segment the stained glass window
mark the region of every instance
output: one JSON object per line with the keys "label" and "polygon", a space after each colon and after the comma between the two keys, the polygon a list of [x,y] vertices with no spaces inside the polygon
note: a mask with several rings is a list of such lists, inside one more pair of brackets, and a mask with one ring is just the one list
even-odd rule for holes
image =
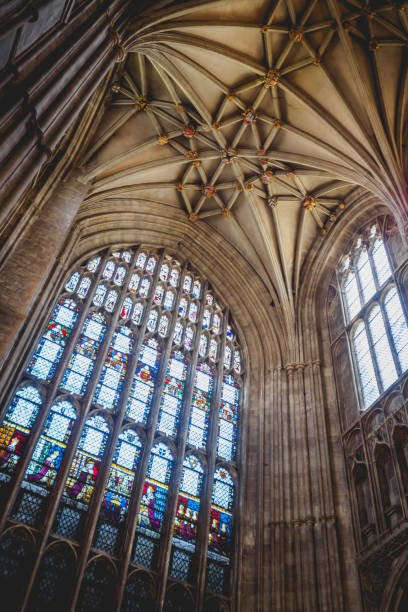
{"label": "stained glass window", "polygon": [[367,408],[386,390],[395,382],[408,367],[408,350],[407,323],[393,278],[389,257],[378,223],[366,228],[355,241],[351,250],[342,260],[339,267],[339,277],[342,293],[347,328],[349,335],[362,407]]}
{"label": "stained glass window", "polygon": [[[0,429],[0,491],[14,474],[21,486],[9,510],[11,520],[41,529],[45,516],[53,516],[52,539],[72,540],[77,546],[87,542],[96,556],[100,551],[120,564],[128,558],[130,575],[145,568],[158,570],[158,559],[169,558],[169,578],[195,584],[197,567],[207,568],[207,590],[228,595],[226,586],[232,562],[232,499],[238,494],[232,483],[238,449],[238,427],[242,385],[241,349],[227,311],[201,277],[170,255],[151,250],[118,246],[90,257],[66,276],[49,320],[5,412]],[[104,579],[105,566],[90,562],[85,571],[76,608],[106,604],[104,596],[117,597],[110,581]],[[44,555],[38,562],[30,602],[48,602],[46,589],[69,584],[52,566],[54,558],[63,573],[64,555]],[[395,293],[389,292],[384,303],[401,360],[408,350]],[[200,566],[198,541],[211,535],[207,559]],[[208,472],[206,465],[222,462],[222,468]],[[203,513],[211,505],[211,522]],[[155,606],[155,594],[145,598]],[[216,437],[210,446],[209,431]],[[73,589],[64,590],[71,597]]]}

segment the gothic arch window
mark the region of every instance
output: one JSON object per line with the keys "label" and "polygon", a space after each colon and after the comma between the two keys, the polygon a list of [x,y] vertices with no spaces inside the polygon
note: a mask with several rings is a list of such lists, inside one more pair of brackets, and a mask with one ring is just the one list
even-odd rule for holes
{"label": "gothic arch window", "polygon": [[[43,553],[29,582],[33,587],[24,597],[35,607],[66,598],[67,582],[76,583],[77,609],[96,610],[111,596],[114,608],[141,610],[161,599],[167,609],[178,609],[186,596],[190,606],[213,597],[228,604],[233,580],[236,510],[239,493],[239,428],[243,381],[243,367],[239,342],[227,308],[223,306],[203,277],[165,252],[138,247],[108,250],[93,255],[70,273],[25,368],[24,374],[5,408],[0,433],[0,488],[5,500],[4,525],[21,523],[39,531]],[[67,580],[62,580],[61,573],[66,566]]]}
{"label": "gothic arch window", "polygon": [[379,224],[374,223],[360,233],[349,252],[342,258],[338,272],[338,277],[341,290],[345,322],[349,340],[359,394],[362,408],[366,409],[408,369],[408,334],[407,321],[392,271],[392,267],[386,244],[380,230]]}

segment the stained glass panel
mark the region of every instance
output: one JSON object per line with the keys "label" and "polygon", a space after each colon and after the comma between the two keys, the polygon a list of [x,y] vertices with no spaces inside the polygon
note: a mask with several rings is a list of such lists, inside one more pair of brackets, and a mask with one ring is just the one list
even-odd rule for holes
{"label": "stained glass panel", "polygon": [[225,376],[223,380],[222,395],[220,406],[217,445],[217,455],[229,461],[235,458],[237,442],[237,431],[238,421],[237,417],[239,402],[239,384],[230,376]]}
{"label": "stained glass panel", "polygon": [[136,292],[140,281],[140,277],[139,274],[135,273],[133,273],[129,282],[128,288],[131,293],[135,293]]}
{"label": "stained glass panel", "polygon": [[367,407],[378,397],[379,393],[373,365],[370,352],[366,331],[364,323],[359,323],[354,330],[352,337],[357,364],[358,372],[360,377],[361,389],[365,405]]}
{"label": "stained glass panel", "polygon": [[155,331],[158,319],[158,312],[155,310],[151,310],[148,317],[147,325],[147,329],[150,333]]}
{"label": "stained glass panel", "polygon": [[173,436],[177,434],[177,428],[184,390],[185,381],[187,372],[187,363],[182,352],[173,352],[170,358],[165,378],[163,392],[160,405],[157,429],[169,436]]}
{"label": "stained glass panel", "polygon": [[360,254],[356,266],[358,271],[363,299],[363,304],[367,303],[376,292],[376,288],[367,251],[364,249]]}
{"label": "stained glass panel", "polygon": [[73,300],[67,299],[59,302],[54,311],[51,319],[40,341],[27,369],[27,373],[39,379],[50,382],[55,372],[78,316],[78,308],[76,304]]}
{"label": "stained glass panel", "polygon": [[91,258],[88,263],[87,266],[88,271],[93,272],[94,272],[98,269],[101,258],[100,256],[96,256],[92,258]]}
{"label": "stained glass panel", "polygon": [[141,442],[137,432],[131,429],[126,429],[119,436],[109,474],[107,485],[104,494],[94,541],[96,547],[114,555],[119,530],[114,528],[124,521],[127,514],[130,496],[132,492],[136,469],[141,451]]}
{"label": "stained glass panel", "polygon": [[61,387],[74,394],[82,395],[85,391],[95,364],[99,349],[105,333],[106,329],[104,317],[98,313],[93,313],[88,316],[83,328],[82,332],[76,344],[72,355],[66,369],[61,383]]}
{"label": "stained glass panel", "polygon": [[168,310],[172,310],[174,303],[175,298],[175,294],[171,291],[166,291],[166,292],[163,304],[164,309]]}
{"label": "stained glass panel", "polygon": [[117,286],[121,286],[123,284],[124,280],[127,270],[124,266],[119,266],[116,270],[115,275],[113,281]]}
{"label": "stained glass panel", "polygon": [[115,263],[112,261],[108,261],[106,264],[102,275],[104,279],[109,280],[112,278],[113,273],[115,269]]}
{"label": "stained glass panel", "polygon": [[179,305],[179,316],[180,318],[184,318],[185,317],[187,312],[188,302],[186,298],[182,297],[180,300]]}
{"label": "stained glass panel", "polygon": [[69,401],[60,401],[52,406],[43,428],[39,439],[35,447],[29,464],[24,477],[25,481],[34,485],[49,489],[53,486],[55,478],[62,461],[67,444],[69,440],[76,417],[76,412]]}
{"label": "stained glass panel", "polygon": [[408,329],[398,293],[395,287],[392,287],[387,293],[385,297],[384,304],[389,323],[394,344],[403,373],[408,367]]}
{"label": "stained glass panel", "polygon": [[193,390],[192,401],[188,432],[188,443],[198,448],[205,448],[207,439],[209,419],[211,406],[211,402],[214,380],[213,372],[207,364],[203,363],[198,365],[196,371],[195,382]]}
{"label": "stained glass panel", "polygon": [[178,269],[174,268],[171,271],[169,282],[173,287],[177,287],[178,286],[179,278],[179,273]]}
{"label": "stained glass panel", "polygon": [[65,286],[66,290],[71,293],[75,291],[77,285],[80,278],[80,276],[79,272],[76,272],[72,274],[70,278],[67,282]]}
{"label": "stained glass panel", "polygon": [[199,280],[195,280],[193,285],[193,289],[192,293],[193,297],[197,299],[200,298],[201,292],[201,283]]}
{"label": "stained glass panel", "polygon": [[218,468],[214,475],[214,481],[210,519],[209,546],[208,551],[220,554],[221,558],[228,559],[231,553],[232,509],[234,490],[234,485],[231,477],[227,470],[223,468]]}
{"label": "stained glass panel", "polygon": [[98,307],[102,306],[107,289],[106,285],[100,284],[96,289],[93,299],[93,304]]}
{"label": "stained glass panel", "polygon": [[143,316],[144,308],[143,304],[139,302],[137,302],[134,307],[132,314],[132,320],[135,325],[139,325],[141,322]]}
{"label": "stained glass panel", "polygon": [[156,287],[153,298],[153,302],[157,305],[161,305],[163,298],[164,293],[164,289],[162,285],[158,284]]}
{"label": "stained glass panel", "polygon": [[125,326],[118,329],[114,334],[99,380],[94,396],[93,401],[107,409],[115,409],[118,402],[127,368],[129,356],[133,347],[133,333]]}
{"label": "stained glass panel", "polygon": [[197,305],[195,302],[191,302],[189,308],[189,313],[188,317],[191,322],[195,323],[197,319],[198,306]]}
{"label": "stained glass panel", "polygon": [[347,308],[348,318],[351,321],[361,308],[358,286],[356,277],[354,272],[350,271],[348,274],[344,283],[344,292],[345,300]]}
{"label": "stained glass panel", "polygon": [[144,252],[140,252],[137,258],[136,264],[136,267],[142,270],[144,269],[145,261],[146,263],[147,256]]}
{"label": "stained glass panel", "polygon": [[108,293],[105,304],[105,310],[111,313],[114,310],[118,296],[118,293],[114,290],[110,290]]}
{"label": "stained glass panel", "polygon": [[34,386],[26,386],[21,388],[16,392],[0,428],[0,479],[3,480],[2,474],[12,474],[20,458],[24,451],[32,427],[35,421],[42,399],[40,394]]}
{"label": "stained glass panel", "polygon": [[190,293],[192,281],[192,279],[190,275],[186,275],[184,278],[183,287],[183,292],[186,293]]}
{"label": "stained glass panel", "polygon": [[157,262],[156,258],[151,256],[152,257],[149,257],[145,267],[145,270],[147,274],[152,275],[154,271]]}
{"label": "stained glass panel", "polygon": [[382,286],[385,282],[391,275],[391,269],[389,263],[388,257],[386,252],[384,244],[381,238],[378,238],[375,242],[372,252],[372,256],[377,277],[379,286]]}
{"label": "stained glass panel", "polygon": [[187,351],[191,351],[193,347],[194,331],[195,330],[191,327],[187,327],[185,331],[184,338],[184,347],[185,347]]}
{"label": "stained glass panel", "polygon": [[141,349],[132,384],[127,403],[126,416],[136,422],[145,423],[150,411],[151,403],[160,360],[160,353],[158,344],[153,338],[145,341]]}
{"label": "stained glass panel", "polygon": [[105,420],[102,416],[98,415],[89,418],[83,428],[77,450],[70,468],[67,480],[64,489],[63,498],[73,500],[82,504],[78,507],[82,509],[89,505],[93,493],[100,467],[100,463],[104,453],[109,433],[109,428]]}
{"label": "stained glass panel", "polygon": [[139,292],[140,297],[145,298],[147,298],[150,290],[151,281],[147,278],[143,278],[140,285]]}
{"label": "stained glass panel", "polygon": [[169,268],[168,264],[164,263],[163,263],[160,270],[160,278],[162,281],[166,281],[168,280],[169,272]]}
{"label": "stained glass panel", "polygon": [[397,378],[397,374],[387,336],[381,311],[379,306],[375,306],[370,312],[368,319],[369,329],[370,329],[374,352],[376,357],[378,369],[380,374],[383,390],[389,387]]}
{"label": "stained glass panel", "polygon": [[176,322],[174,330],[173,339],[173,340],[175,344],[180,344],[182,340],[182,336],[184,331],[184,327],[183,326],[180,322]]}

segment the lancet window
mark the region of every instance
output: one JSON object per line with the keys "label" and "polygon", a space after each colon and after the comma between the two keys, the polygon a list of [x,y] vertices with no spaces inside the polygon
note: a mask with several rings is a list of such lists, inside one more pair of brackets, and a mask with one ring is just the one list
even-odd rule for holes
{"label": "lancet window", "polygon": [[[111,250],[95,254],[70,273],[17,386],[4,409],[0,434],[0,492],[5,510],[2,522],[4,528],[21,523],[36,531],[41,558],[32,557],[29,592],[21,596],[34,607],[43,596],[43,584],[49,584],[48,606],[56,605],[70,593],[79,609],[100,610],[102,592],[118,593],[112,607],[132,610],[155,600],[169,602],[173,596],[190,599],[194,592],[199,606],[208,599],[229,609],[234,575],[237,501],[239,497],[239,428],[244,376],[239,342],[229,314],[203,277],[165,252],[137,247]],[[389,293],[384,310],[395,313],[395,298]],[[72,567],[62,576],[57,568]],[[6,574],[8,554],[2,559]]]}
{"label": "lancet window", "polygon": [[407,320],[392,270],[392,264],[386,243],[381,233],[379,225],[375,222],[359,234],[348,254],[342,259],[338,273],[338,277],[341,289],[344,315],[362,408],[366,409],[408,369],[408,337]]}

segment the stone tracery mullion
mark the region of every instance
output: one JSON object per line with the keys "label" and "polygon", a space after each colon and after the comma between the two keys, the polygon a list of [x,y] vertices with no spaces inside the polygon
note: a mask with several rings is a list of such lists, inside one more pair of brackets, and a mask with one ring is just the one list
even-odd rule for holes
{"label": "stone tracery mullion", "polygon": [[[157,380],[153,394],[148,420],[148,428],[142,457],[139,462],[138,469],[134,484],[132,497],[130,501],[127,521],[126,523],[121,552],[121,571],[118,594],[118,610],[121,605],[124,590],[131,565],[131,556],[134,544],[139,511],[143,490],[143,486],[146,476],[149,458],[156,439],[156,426],[158,419],[161,398],[163,391],[168,362],[173,348],[173,338],[174,330],[178,317],[178,309],[183,287],[184,278],[187,272],[187,264],[185,263],[182,269],[173,310],[167,335],[168,340],[162,353]],[[137,364],[138,356],[136,352],[130,375],[129,380],[133,379]],[[141,340],[143,341],[145,334],[141,334]],[[155,287],[151,288],[153,297]],[[160,273],[161,264],[156,272]],[[160,281],[156,280],[155,285]]]}
{"label": "stone tracery mullion", "polygon": [[193,348],[190,355],[189,372],[183,398],[183,403],[179,425],[179,430],[177,436],[177,456],[169,485],[169,494],[167,504],[166,520],[163,526],[162,541],[159,594],[160,608],[164,605],[165,594],[168,580],[169,568],[169,563],[172,546],[172,535],[174,520],[177,508],[177,502],[179,491],[179,486],[183,468],[183,463],[185,456],[190,413],[191,412],[192,396],[198,359],[199,342],[202,331],[202,327],[205,302],[205,297],[208,290],[208,283],[204,281],[202,289],[202,294],[196,326],[196,333]]}
{"label": "stone tracery mullion", "polygon": [[[31,430],[31,434],[25,451],[18,464],[17,469],[12,479],[13,485],[13,490],[5,506],[0,525],[0,531],[3,529],[9,513],[14,505],[22,480],[45,421],[48,415],[50,409],[59,391],[59,386],[73,349],[80,334],[96,289],[98,285],[102,272],[102,260],[104,266],[110,255],[106,254],[102,259],[100,264],[100,268],[94,280],[89,289],[77,321],[63,353],[60,361],[54,373],[52,381],[45,387],[49,389],[48,398],[42,406],[35,423]],[[33,382],[34,386],[40,384],[36,378]],[[61,298],[61,293],[55,302],[55,305]],[[43,327],[40,336],[45,332]],[[32,376],[28,379],[32,380]]]}
{"label": "stone tracery mullion", "polygon": [[212,502],[212,496],[214,480],[214,475],[217,459],[217,442],[221,394],[224,374],[224,365],[226,341],[226,334],[229,316],[229,310],[227,307],[223,314],[223,324],[221,334],[221,340],[219,354],[219,359],[216,370],[215,385],[211,404],[209,430],[206,447],[207,465],[206,473],[202,489],[202,501],[200,507],[200,518],[197,536],[197,549],[196,553],[198,562],[198,569],[197,610],[201,610],[204,597],[206,578],[208,543],[208,537],[210,518],[210,510]]}

